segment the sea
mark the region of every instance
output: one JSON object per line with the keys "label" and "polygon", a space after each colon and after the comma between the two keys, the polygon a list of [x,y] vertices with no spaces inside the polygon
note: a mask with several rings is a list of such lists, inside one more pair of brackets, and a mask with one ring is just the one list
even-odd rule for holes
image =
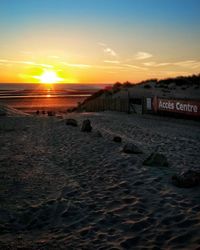
{"label": "sea", "polygon": [[17,109],[28,112],[34,112],[37,110],[49,110],[64,111],[68,109],[76,106],[94,93],[101,89],[106,88],[110,86],[110,84],[57,84],[24,84],[0,83],[0,104],[5,104]]}

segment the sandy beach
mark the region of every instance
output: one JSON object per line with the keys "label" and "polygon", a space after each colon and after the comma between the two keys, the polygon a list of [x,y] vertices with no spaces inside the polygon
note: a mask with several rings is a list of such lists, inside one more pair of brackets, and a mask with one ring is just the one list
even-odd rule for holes
{"label": "sandy beach", "polygon": [[200,31],[200,0],[58,0],[0,0],[0,32],[1,36],[0,51],[0,250],[200,250]]}
{"label": "sandy beach", "polygon": [[[158,117],[150,115],[140,115],[112,112],[69,114],[62,120],[55,117],[25,116],[21,113],[16,114],[11,112],[12,116],[0,117],[0,151],[0,249],[35,249],[39,250],[48,249],[113,249],[200,249],[200,186],[188,189],[175,187],[171,181],[171,176],[184,169],[199,169],[200,155],[200,129],[199,122],[165,117]],[[169,163],[169,167],[152,167],[143,165],[143,161],[156,149],[167,157]],[[123,152],[123,146],[128,142],[134,143],[142,150],[143,154],[127,154]],[[90,119],[93,129],[91,133],[84,133],[80,131],[82,120]],[[78,121],[79,127],[66,126],[66,118],[73,118]],[[122,143],[113,142],[114,135],[122,137]]]}

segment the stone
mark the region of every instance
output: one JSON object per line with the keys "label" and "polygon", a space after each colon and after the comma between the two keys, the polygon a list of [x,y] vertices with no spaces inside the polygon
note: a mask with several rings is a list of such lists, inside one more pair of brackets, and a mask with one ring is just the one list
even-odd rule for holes
{"label": "stone", "polygon": [[152,153],[143,163],[143,165],[152,166],[168,166],[168,162],[166,156],[160,153]]}
{"label": "stone", "polygon": [[81,131],[84,132],[91,132],[92,130],[92,128],[91,123],[89,119],[83,121]]}
{"label": "stone", "polygon": [[61,119],[63,119],[63,116],[61,115],[57,115],[56,118]]}
{"label": "stone", "polygon": [[0,110],[0,116],[6,116],[7,115],[6,111],[2,110]]}
{"label": "stone", "polygon": [[124,146],[123,151],[124,153],[131,154],[142,154],[143,153],[141,149],[139,147],[132,143],[128,143]]}
{"label": "stone", "polygon": [[66,125],[70,126],[77,127],[78,125],[77,121],[74,119],[67,119],[66,121]]}
{"label": "stone", "polygon": [[113,141],[119,143],[123,142],[122,141],[122,138],[119,136],[114,136]]}
{"label": "stone", "polygon": [[194,170],[186,170],[188,171],[183,171],[183,172],[177,175],[172,176],[172,184],[178,187],[183,188],[191,188],[196,186],[200,186],[200,172],[198,172]]}
{"label": "stone", "polygon": [[99,138],[103,137],[100,131],[95,131],[97,132],[94,132],[93,136]]}
{"label": "stone", "polygon": [[47,115],[50,116],[55,116],[55,112],[51,111],[47,111]]}

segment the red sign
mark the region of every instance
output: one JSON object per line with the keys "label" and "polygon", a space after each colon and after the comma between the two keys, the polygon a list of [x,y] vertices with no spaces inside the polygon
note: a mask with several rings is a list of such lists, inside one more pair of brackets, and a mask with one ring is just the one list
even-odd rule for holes
{"label": "red sign", "polygon": [[200,101],[187,100],[179,99],[166,99],[154,97],[153,99],[152,106],[152,110],[153,108],[154,112],[161,111],[177,113],[186,114],[184,115],[200,116]]}

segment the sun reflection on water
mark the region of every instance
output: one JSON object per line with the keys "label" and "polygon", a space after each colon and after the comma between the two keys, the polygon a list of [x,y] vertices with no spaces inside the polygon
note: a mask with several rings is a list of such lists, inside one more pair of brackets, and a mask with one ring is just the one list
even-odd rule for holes
{"label": "sun reflection on water", "polygon": [[47,93],[46,97],[49,97],[47,98],[51,97],[51,93],[52,89],[47,89]]}

